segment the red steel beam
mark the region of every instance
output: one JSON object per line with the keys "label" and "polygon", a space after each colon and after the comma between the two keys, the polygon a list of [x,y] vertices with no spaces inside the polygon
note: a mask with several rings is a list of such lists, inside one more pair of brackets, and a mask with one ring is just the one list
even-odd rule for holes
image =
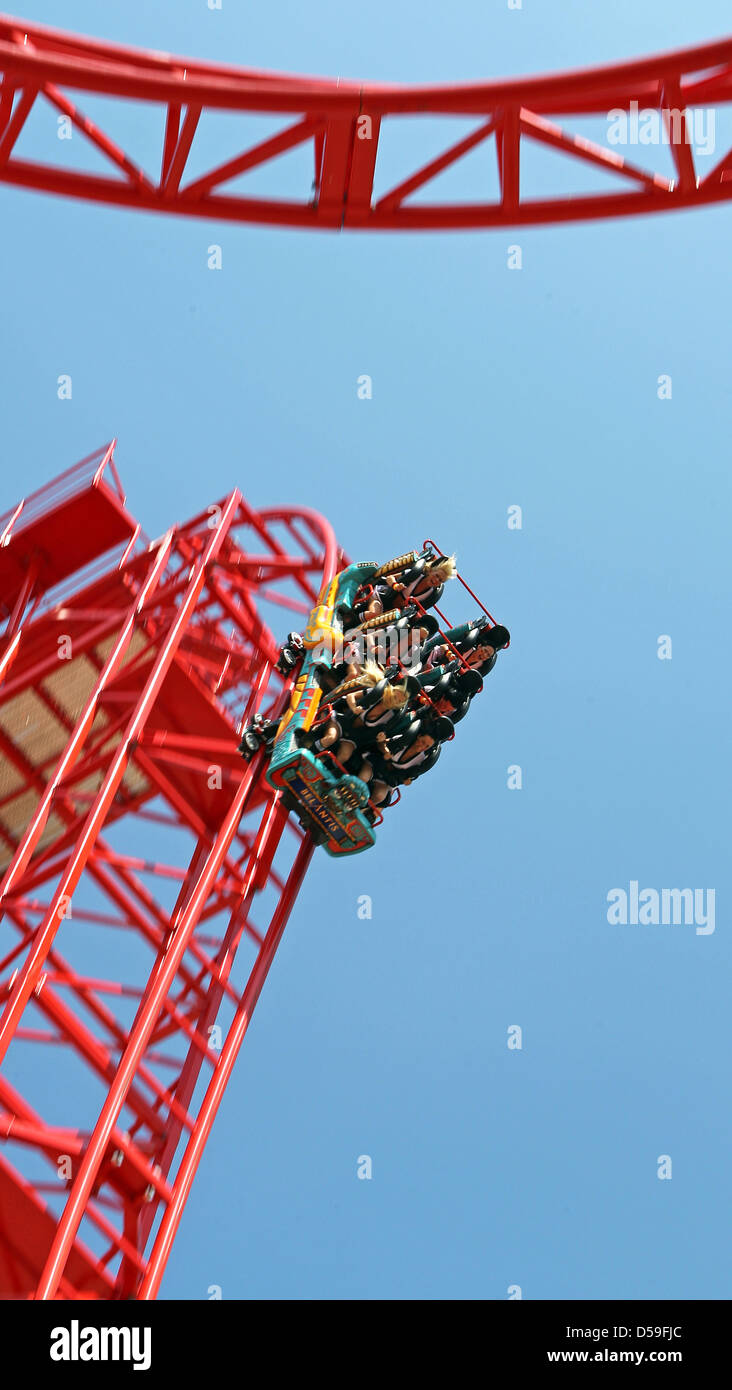
{"label": "red steel beam", "polygon": [[[18,867],[8,877],[3,907],[21,939],[0,960],[6,1039],[44,1050],[51,1077],[57,1045],[110,1089],[89,1140],[85,1125],[50,1125],[0,1082],[0,1139],[31,1149],[53,1164],[65,1133],[82,1135],[65,1146],[75,1165],[62,1218],[45,1207],[42,1192],[64,1192],[56,1183],[31,1183],[5,1164],[3,1179],[32,1194],[51,1246],[37,1238],[21,1273],[11,1268],[24,1234],[13,1229],[5,1267],[9,1290],[34,1296],[84,1297],[92,1280],[100,1296],[133,1297],[147,1268],[145,1251],[159,1202],[166,1210],[190,1183],[229,1073],[220,1074],[220,1054],[209,1046],[209,1030],[226,998],[240,1021],[243,999],[252,1010],[313,847],[262,779],[262,756],[247,767],[234,765],[214,821],[200,752],[219,758],[237,745],[235,720],[251,698],[273,710],[289,697],[290,681],[272,678],[273,639],[258,612],[258,600],[277,595],[277,584],[296,585],[307,607],[343,559],[330,526],[308,509],[253,511],[235,492],[219,506],[216,531],[210,529],[210,510],[173,531],[157,589],[142,600],[157,554],[134,554],[129,543],[122,560],[75,597],[72,582],[63,603],[63,628],[73,636],[75,658],[83,653],[98,673],[78,715],[67,708],[62,688],[40,686],[57,664],[44,658],[58,633],[59,606],[23,617],[24,638],[11,686],[0,690],[0,708],[32,691],[66,733],[61,752],[50,754],[40,743],[28,757],[4,732],[1,745],[35,802],[25,832],[1,833]],[[121,984],[83,959],[78,969],[57,951],[59,893],[73,894],[83,873],[119,912],[74,910],[81,922],[137,932],[155,954],[148,979]],[[174,826],[198,841],[188,871],[151,852],[150,862],[112,847],[101,833],[131,812]],[[0,520],[0,532],[24,525],[23,511],[52,527],[55,508],[71,489],[89,485],[87,463],[98,471],[102,450]],[[201,705],[202,721],[187,731],[169,700],[183,678]],[[245,933],[258,951],[244,997],[232,985],[232,969]],[[172,914],[136,876],[146,868],[180,888]],[[198,1114],[189,1111],[204,1058],[219,1079]],[[130,659],[119,644],[134,611],[147,648]],[[276,893],[269,929],[251,920],[266,885]],[[87,1218],[108,1245],[95,1255],[81,1243]],[[197,1134],[194,1166],[180,1173],[178,1145]],[[229,920],[221,935],[204,938],[197,926],[224,912]],[[129,765],[146,779],[133,793],[121,784]],[[131,999],[139,1004],[132,1024],[111,1010]],[[246,526],[256,534],[256,554],[248,555],[238,529]],[[183,1046],[182,1059],[156,1050],[163,1037]],[[53,814],[62,824],[41,850],[40,837]],[[276,850],[299,864],[296,876],[274,860]],[[173,816],[143,810],[153,796],[164,803]],[[90,734],[99,707],[112,716],[103,729]],[[226,706],[215,696],[228,659]],[[16,783],[0,803],[1,816],[19,795]],[[104,663],[94,646],[112,637],[111,651]],[[196,674],[200,652],[213,672]],[[35,1027],[34,1007],[51,1025]],[[53,888],[34,899],[39,886],[52,881]],[[110,1285],[108,1265],[121,1260]],[[159,755],[176,758],[162,771]],[[285,547],[276,537],[281,526],[288,535]]]}
{"label": "red steel beam", "polygon": [[71,897],[124,774],[132,746],[145,722],[181,639],[206,577],[206,566],[215,556],[238,505],[240,494],[234,491],[189,582],[188,592],[155,662],[146,685],[87,819],[74,851],[56,888],[49,910],[38,928],[33,945],[20,971],[0,1021],[0,1063],[3,1058],[26,1003],[37,983],[47,954],[63,916],[64,905]]}
{"label": "red steel beam", "polygon": [[[205,1031],[215,1020],[224,991],[227,987],[243,925],[256,884],[254,874],[249,874],[241,892],[241,897],[231,915],[229,927],[219,950],[216,963],[221,973],[217,979],[212,973],[205,1008],[201,1014],[199,1027]],[[265,853],[270,861],[279,841],[287,815],[277,797],[262,823],[252,854],[252,860],[255,865],[260,854]],[[189,1107],[204,1059],[201,1052],[191,1048],[178,1080],[176,1093],[180,1103]],[[167,1174],[179,1141],[181,1129],[179,1125],[171,1125],[160,1160],[162,1172]],[[140,1240],[144,1244],[153,1223],[154,1213],[150,1207],[141,1217]],[[287,897],[287,887],[283,886],[280,902]],[[260,954],[265,948],[266,936],[260,943]],[[200,1115],[192,1129],[192,1134],[200,1122]],[[215,1055],[213,1061],[214,1070],[219,1059]]]}
{"label": "red steel beam", "polygon": [[315,847],[308,838],[301,845],[282,896],[252,971],[205,1095],[194,1130],[189,1140],[172,1189],[172,1198],[167,1206],[147,1264],[147,1270],[137,1295],[139,1300],[148,1300],[156,1297],[171,1247],[181,1219],[183,1210],[208,1137],[254,1010]]}
{"label": "red steel beam", "polygon": [[[48,987],[48,976],[38,997],[38,1005],[62,1032],[65,1039],[80,1052],[93,1070],[106,1081],[110,1082],[115,1072],[115,1065],[108,1047],[99,1041],[85,1025]],[[131,1100],[134,1107],[153,1133],[164,1131],[164,1121],[155,1112],[151,1102],[147,1100],[136,1090]],[[116,1020],[94,1000],[87,996],[84,1004],[121,1040],[120,1029],[109,1026],[116,1024]],[[175,1109],[175,1102],[147,1069],[140,1068],[140,1079],[154,1091],[160,1099],[166,1099]],[[28,938],[33,933],[15,908],[13,913]]]}
{"label": "red steel beam", "polygon": [[43,1300],[53,1298],[57,1290],[103,1155],[164,1001],[175,977],[209,891],[218,873],[258,774],[262,752],[249,763],[247,775],[238,788],[199,876],[189,901],[176,924],[138,1014],[116,1074],[88,1144],[55,1235],[36,1293],[36,1299]]}
{"label": "red steel beam", "polygon": [[[710,175],[697,179],[685,131],[670,141],[678,178],[673,184],[652,167],[640,170],[608,147],[605,170],[617,176],[617,188],[594,194],[533,198],[520,178],[522,144],[546,117],[607,116],[612,110],[630,111],[632,104],[658,112],[732,101],[732,38],[642,59],[556,74],[457,84],[409,87],[268,73],[172,57],[72,35],[21,20],[0,17],[0,180],[36,190],[143,210],[313,229],[440,230],[523,225],[653,213],[712,203],[732,198],[731,151],[722,155]],[[428,116],[476,118],[476,129],[423,164],[415,160],[412,172],[379,198],[373,196],[381,139],[392,118]],[[109,160],[115,174],[94,175],[19,158],[14,150],[38,95],[60,108]],[[143,102],[159,106],[160,151],[154,158],[160,177],[148,175],[97,125],[82,114],[67,93],[88,92],[116,100]],[[222,110],[287,118],[287,127],[220,160],[186,184],[186,168],[202,113]],[[494,139],[500,171],[500,198],[486,200],[479,182],[463,202],[405,203],[407,198],[488,138]],[[295,197],[257,198],[221,191],[226,181],[278,158],[283,153],[311,140],[316,184]],[[569,129],[559,131],[554,147],[567,163],[587,162],[587,143]]]}
{"label": "red steel beam", "polygon": [[[63,780],[76,761],[94,720],[102,694],[120,667],[122,659],[130,644],[135,628],[148,597],[155,591],[165,571],[172,546],[172,532],[169,532],[160,545],[154,564],[139,596],[131,608],[127,619],[94,687],[87,700],[85,706],[54,775],[50,780],[0,885],[0,909],[27,865],[42,833],[52,806]],[[0,1028],[0,1061],[3,1054]]]}

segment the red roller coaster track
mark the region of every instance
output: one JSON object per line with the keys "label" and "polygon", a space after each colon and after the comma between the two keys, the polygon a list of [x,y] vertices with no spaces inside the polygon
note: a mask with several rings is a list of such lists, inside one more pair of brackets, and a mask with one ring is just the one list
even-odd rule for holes
{"label": "red roller coaster track", "polygon": [[[127,509],[110,444],[0,519],[0,1135],[14,1161],[0,1155],[0,1298],[154,1298],[193,1178],[253,1010],[311,856],[312,845],[264,779],[260,753],[247,765],[237,753],[236,721],[259,706],[270,716],[282,706],[291,684],[272,668],[279,651],[265,614],[299,624],[343,559],[328,522],[309,510],[253,510],[237,490],[198,517],[149,543]],[[41,1050],[43,1071],[24,1066],[27,1049]]]}
{"label": "red roller coaster track", "polygon": [[[110,444],[0,519],[0,915],[6,925],[0,948],[0,1135],[16,1162],[0,1157],[0,1298],[155,1298],[207,1136],[312,853],[312,842],[290,818],[262,775],[261,753],[245,766],[235,751],[237,719],[261,707],[270,717],[281,708],[290,684],[273,669],[278,651],[265,612],[309,613],[321,586],[345,560],[326,521],[311,510],[254,511],[237,490],[193,520],[148,543],[126,505]],[[260,73],[144,53],[0,17],[0,181],[37,190],[149,211],[322,229],[417,230],[502,226],[649,213],[714,203],[732,198],[732,148],[701,178],[687,133],[687,111],[732,101],[732,39],[644,60],[567,74],[460,86],[411,88]],[[675,176],[640,166],[554,122],[634,108],[664,119]],[[382,194],[373,192],[385,131],[393,118],[428,116],[474,120],[474,129]],[[32,161],[19,155],[31,113],[42,100],[69,120],[109,162],[105,176]],[[147,171],[76,105],[78,92],[159,108],[156,172]],[[521,157],[528,141],[551,147],[569,165],[594,165],[616,181],[606,192],[533,198],[524,186]],[[285,118],[284,128],[193,175],[196,134],[207,111]],[[498,199],[428,204],[409,201],[483,143],[495,148]],[[312,190],[301,200],[240,196],[225,185],[302,145],[312,150]],[[57,1052],[52,1082],[31,1098],[16,1060],[26,1046]],[[109,965],[109,939],[122,939],[118,972]]]}
{"label": "red roller coaster track", "polygon": [[[457,85],[411,87],[265,73],[134,50],[0,17],[0,179],[19,186],[155,212],[322,229],[431,230],[508,226],[660,212],[718,202],[732,198],[732,148],[717,158],[713,168],[700,177],[686,123],[688,108],[713,107],[732,101],[732,38],[639,60],[561,74]],[[393,118],[428,116],[474,119],[474,128],[424,164],[414,160],[413,173],[377,197],[374,181],[383,136]],[[655,112],[665,124],[675,172],[671,177],[565,128],[555,121],[638,109]],[[74,123],[109,161],[109,175],[94,175],[24,159],[14,152],[33,107],[41,98]],[[76,93],[100,94],[117,102],[148,103],[160,109],[156,169],[146,171],[78,107]],[[285,117],[285,127],[253,145],[245,142],[203,173],[186,174],[199,125],[207,111]],[[592,165],[613,178],[610,189],[589,194],[533,197],[523,186],[522,155],[529,141],[552,148],[566,165]],[[300,146],[312,148],[312,184],[301,199],[248,197],[225,191],[226,183]],[[484,187],[477,187],[474,201],[424,204],[409,201],[483,142],[493,145],[497,162],[498,197],[486,202]],[[637,159],[651,160],[653,147],[644,144]]]}

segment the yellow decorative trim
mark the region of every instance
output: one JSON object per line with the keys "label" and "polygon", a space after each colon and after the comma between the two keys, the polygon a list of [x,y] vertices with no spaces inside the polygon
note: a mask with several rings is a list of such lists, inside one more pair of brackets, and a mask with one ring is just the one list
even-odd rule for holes
{"label": "yellow decorative trim", "polygon": [[415,551],[411,551],[392,560],[379,567],[376,571],[373,577],[374,580],[389,576],[411,566],[416,560],[419,553]]}

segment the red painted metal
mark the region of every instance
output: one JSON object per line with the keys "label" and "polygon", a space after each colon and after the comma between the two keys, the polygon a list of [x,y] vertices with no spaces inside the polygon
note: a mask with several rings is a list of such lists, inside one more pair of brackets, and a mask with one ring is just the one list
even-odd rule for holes
{"label": "red painted metal", "polygon": [[[0,1298],[155,1298],[198,1163],[251,1015],[312,853],[312,844],[263,778],[262,754],[246,765],[237,752],[239,722],[247,706],[273,716],[288,698],[291,682],[273,669],[279,642],[268,626],[268,612],[307,611],[343,559],[330,526],[313,510],[255,510],[236,492],[151,544],[127,509],[111,444],[0,519],[3,606],[0,611],[0,1137],[9,1157],[0,1156]],[[22,1058],[29,1048],[43,1049],[44,1084]],[[70,558],[63,540],[81,535]]]}
{"label": "red painted metal", "polygon": [[[0,179],[19,186],[136,209],[315,229],[434,230],[521,225],[662,212],[723,201],[732,197],[732,149],[725,149],[703,178],[696,167],[685,120],[690,108],[721,106],[732,101],[732,38],[638,60],[565,73],[466,84],[411,87],[260,72],[136,50],[5,17],[0,19]],[[18,147],[31,112],[44,101],[67,117],[107,160],[109,173],[95,174],[23,157]],[[386,136],[396,119],[408,117],[418,148],[420,115],[474,121],[474,127],[424,162],[415,153],[410,174],[379,194],[374,191]],[[660,145],[640,144],[637,159],[626,159],[617,146],[593,141],[571,129],[572,119],[638,110],[654,112],[665,124],[675,178],[661,171]],[[148,171],[79,108],[78,92],[156,109],[158,136]],[[238,148],[193,177],[187,172],[206,116],[219,111],[286,119],[285,127],[253,142],[244,138]],[[311,150],[313,182],[297,196],[257,197],[224,190],[226,183],[304,145]],[[567,196],[559,178],[555,192],[538,196],[525,186],[524,155],[529,144],[551,148],[566,175],[589,165],[611,176],[608,190]],[[475,195],[465,201],[412,202],[442,173],[483,145],[492,149],[498,176],[497,198],[485,198],[486,172],[478,172]]]}
{"label": "red painted metal", "polygon": [[[456,576],[460,585],[464,588],[484,615],[488,617],[492,626],[496,625],[496,620],[478,597],[459,571]],[[423,541],[423,548],[432,547],[441,557],[446,558],[446,554],[432,539],[428,538]],[[434,610],[442,620],[446,627],[450,626],[449,620],[437,605],[433,605]],[[459,656],[449,639],[445,639],[454,652]],[[505,644],[507,649],[510,645],[510,641]]]}

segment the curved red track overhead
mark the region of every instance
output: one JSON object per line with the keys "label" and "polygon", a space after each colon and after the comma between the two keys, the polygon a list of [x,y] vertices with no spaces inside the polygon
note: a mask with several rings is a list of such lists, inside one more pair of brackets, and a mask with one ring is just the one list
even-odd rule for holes
{"label": "curved red track overhead", "polygon": [[[667,128],[676,177],[669,178],[648,164],[660,149],[644,144],[633,161],[556,123],[556,117],[605,116],[614,109],[675,113],[732,101],[732,38],[655,57],[563,74],[458,85],[411,87],[265,73],[134,50],[0,17],[0,180],[38,190],[153,211],[309,228],[380,230],[431,230],[505,226],[657,212],[716,202],[732,198],[732,149],[722,153],[711,170],[700,177],[682,117]],[[411,174],[381,195],[374,196],[374,177],[385,128],[393,118],[421,116],[475,118],[474,129],[425,163],[415,157]],[[42,98],[73,121],[109,160],[110,175],[95,175],[22,159],[13,151],[33,107]],[[152,103],[160,108],[158,166],[145,173],[101,127],[82,114],[76,94],[87,92],[126,102]],[[285,127],[254,145],[249,144],[192,178],[186,173],[201,117],[212,110],[285,117]],[[538,142],[563,156],[559,163],[596,165],[614,180],[607,191],[570,197],[560,194],[532,198],[521,177],[522,154],[528,142]],[[225,183],[304,144],[312,149],[313,183],[301,199],[249,197],[223,191]],[[498,197],[486,202],[484,187],[468,202],[411,203],[436,177],[484,142],[494,147],[498,173]]]}

